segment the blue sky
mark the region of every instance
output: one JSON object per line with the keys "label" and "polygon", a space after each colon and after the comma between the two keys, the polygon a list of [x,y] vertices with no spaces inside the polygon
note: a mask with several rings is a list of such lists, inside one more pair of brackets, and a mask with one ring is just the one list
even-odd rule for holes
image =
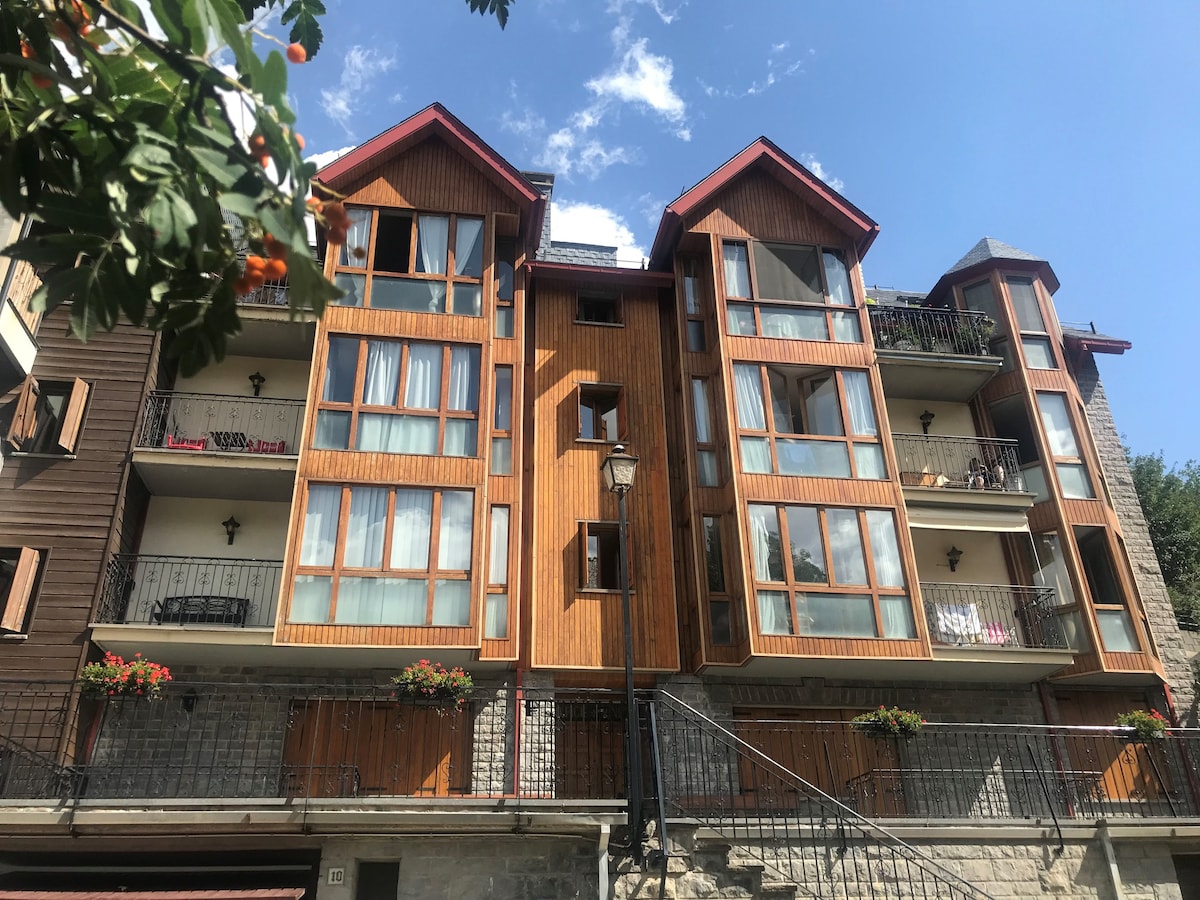
{"label": "blue sky", "polygon": [[327,152],[362,142],[437,99],[516,166],[556,172],[554,238],[619,244],[621,256],[636,257],[649,248],[662,206],[763,133],[832,184],[881,224],[881,235],[863,262],[866,283],[922,291],[986,234],[1049,259],[1063,285],[1055,298],[1061,320],[1087,322],[1135,344],[1124,357],[1100,357],[1101,372],[1120,429],[1136,452],[1164,451],[1168,463],[1200,457],[1200,401],[1192,387],[1200,345],[1200,320],[1184,311],[1200,281],[1200,242],[1192,226],[1200,191],[1200,3],[815,3],[781,0],[723,3],[694,0],[516,0],[507,30],[470,13],[462,0],[327,0],[326,44],[315,60],[290,70],[293,98],[310,151]]}

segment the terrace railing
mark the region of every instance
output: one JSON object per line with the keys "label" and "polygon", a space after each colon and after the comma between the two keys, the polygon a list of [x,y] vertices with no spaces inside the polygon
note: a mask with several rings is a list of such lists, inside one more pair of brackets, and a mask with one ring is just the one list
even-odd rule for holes
{"label": "terrace railing", "polygon": [[1035,586],[936,583],[922,582],[920,587],[933,643],[945,645],[970,645],[995,648],[1022,648],[1065,649],[1067,645],[1065,633],[1056,609],[1054,588]]}
{"label": "terrace railing", "polygon": [[148,396],[146,413],[137,447],[198,451],[203,450],[249,454],[294,455],[299,452],[299,439],[305,401],[298,400],[229,396],[156,390]]}
{"label": "terrace railing", "polygon": [[108,624],[180,626],[213,625],[268,628],[273,626],[282,573],[282,561],[129,554],[115,554],[107,567],[97,621]]}
{"label": "terrace railing", "polygon": [[909,486],[954,488],[984,491],[1025,491],[1015,439],[929,435],[898,433],[892,435],[899,465],[901,482]]}
{"label": "terrace railing", "polygon": [[869,307],[869,318],[876,348],[882,350],[935,353],[980,357],[991,355],[987,344],[994,329],[994,321],[981,312],[950,309],[931,309],[875,305]]}

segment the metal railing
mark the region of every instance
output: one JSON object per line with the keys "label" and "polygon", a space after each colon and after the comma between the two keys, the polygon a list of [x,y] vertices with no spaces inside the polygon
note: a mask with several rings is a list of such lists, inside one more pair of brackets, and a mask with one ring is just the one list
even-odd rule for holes
{"label": "metal railing", "polygon": [[1066,649],[1067,641],[1056,606],[1056,593],[1053,588],[1037,586],[938,583],[921,582],[920,588],[931,638],[935,644],[966,645],[997,648],[1043,648]]}
{"label": "metal railing", "polygon": [[896,433],[892,437],[897,456],[902,484],[910,486],[935,487],[999,491],[1025,491],[1025,485],[1021,472],[1016,440],[981,437],[967,437]]}
{"label": "metal railing", "polygon": [[868,308],[871,328],[876,348],[883,350],[935,353],[981,357],[991,355],[988,344],[994,328],[994,321],[981,312],[950,309],[929,309],[908,307],[872,305]]}
{"label": "metal railing", "polygon": [[289,289],[287,283],[271,283],[265,284],[237,298],[238,305],[256,306],[287,307],[289,303]]}
{"label": "metal railing", "polygon": [[279,561],[129,554],[115,554],[107,567],[97,619],[100,623],[174,626],[213,625],[268,628],[274,625],[276,604],[280,591],[283,563]]}
{"label": "metal railing", "polygon": [[305,401],[298,400],[229,396],[156,390],[148,396],[146,413],[137,447],[219,451],[250,454],[297,454]]}
{"label": "metal railing", "polygon": [[[797,774],[768,747],[767,752],[663,692],[656,693],[655,710],[661,748],[663,799],[671,816],[678,816],[719,832],[732,847],[732,853],[751,857],[815,897],[988,898],[987,894],[869,820],[814,781]],[[815,743],[809,757],[818,771],[835,772],[835,754]]]}
{"label": "metal railing", "polygon": [[[158,699],[80,697],[77,738],[65,741],[63,712],[78,686],[5,686],[0,714],[0,799],[47,799],[127,800],[297,798],[308,800],[375,797],[514,798],[590,801],[619,800],[625,796],[625,706],[620,693],[479,688],[460,711],[395,696],[390,686],[175,683],[169,684]],[[623,812],[623,804],[605,803],[605,808]]]}

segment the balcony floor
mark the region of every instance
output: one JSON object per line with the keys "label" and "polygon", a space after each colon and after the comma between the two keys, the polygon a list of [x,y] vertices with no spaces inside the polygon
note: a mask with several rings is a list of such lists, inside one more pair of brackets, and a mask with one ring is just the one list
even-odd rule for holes
{"label": "balcony floor", "polygon": [[941,681],[957,683],[1032,683],[1062,670],[1074,661],[1073,651],[989,646],[979,647],[934,645],[930,659],[868,658],[754,657],[742,668],[708,667],[708,673],[731,679],[767,677],[776,678],[819,677],[890,681]]}
{"label": "balcony floor", "polygon": [[157,448],[138,448],[133,453],[132,462],[149,490],[154,495],[165,496],[266,501],[291,501],[297,466],[297,456],[222,452],[211,450],[197,451]]}
{"label": "balcony floor", "polygon": [[877,350],[877,358],[886,395],[900,398],[967,402],[999,371],[1003,361],[1000,357],[973,357],[948,354],[905,351]]}

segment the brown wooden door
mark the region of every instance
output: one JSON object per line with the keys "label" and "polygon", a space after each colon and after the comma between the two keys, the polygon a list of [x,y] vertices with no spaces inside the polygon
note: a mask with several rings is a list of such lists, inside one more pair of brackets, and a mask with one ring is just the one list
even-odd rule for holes
{"label": "brown wooden door", "polygon": [[367,795],[411,796],[446,796],[470,793],[472,732],[468,710],[446,715],[445,710],[408,704],[347,700],[313,700],[294,703],[284,751],[283,789],[289,796],[336,797]]}
{"label": "brown wooden door", "polygon": [[[1068,733],[1065,739],[1070,766],[1077,774],[1073,776],[1075,783],[1094,784],[1093,799],[1100,801],[1163,801],[1171,788],[1170,774],[1164,748],[1151,743],[1128,742],[1112,736],[1091,733],[1074,735]],[[1135,692],[1058,692],[1057,698],[1062,724],[1084,726],[1112,726],[1117,715],[1136,709],[1147,709],[1146,696]]]}
{"label": "brown wooden door", "polygon": [[[555,796],[564,799],[615,799],[626,797],[626,711],[624,703],[562,702],[557,704],[557,719],[555,733]],[[643,760],[649,759],[643,746]]]}

